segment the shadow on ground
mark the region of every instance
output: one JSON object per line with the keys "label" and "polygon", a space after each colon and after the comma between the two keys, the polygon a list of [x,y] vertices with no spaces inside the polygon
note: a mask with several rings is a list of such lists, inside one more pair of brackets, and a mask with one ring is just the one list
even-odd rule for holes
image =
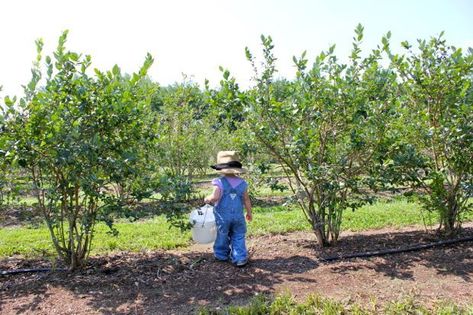
{"label": "shadow on ground", "polygon": [[[366,268],[374,269],[379,273],[394,278],[414,281],[412,269],[417,266],[424,266],[430,269],[434,269],[438,275],[452,275],[460,277],[464,280],[471,282],[473,274],[473,241],[442,245],[431,248],[408,252],[384,255],[366,258],[357,258],[341,260],[336,262],[344,261],[359,262],[368,261],[372,263],[368,266],[362,263],[357,264],[337,265],[332,268],[334,272],[347,273]],[[334,256],[385,250],[390,249],[405,249],[419,245],[440,242],[447,239],[439,237],[435,232],[416,231],[352,235],[342,238],[336,248],[326,248],[320,256],[325,258]],[[467,227],[455,238],[473,237],[473,227]]]}
{"label": "shadow on ground", "polygon": [[[371,231],[342,237],[336,247],[320,249],[316,247],[313,235],[302,232],[273,236],[267,235],[249,240],[255,250],[249,265],[243,268],[237,268],[228,263],[216,262],[209,251],[121,253],[91,258],[87,268],[73,273],[61,272],[25,274],[0,278],[0,312],[25,313],[46,313],[53,308],[57,312],[68,313],[62,308],[66,303],[77,313],[127,314],[132,313],[165,314],[183,314],[194,313],[203,306],[214,307],[246,304],[256,294],[274,294],[279,289],[287,286],[299,292],[345,288],[361,285],[357,276],[364,275],[368,281],[382,279],[378,289],[383,290],[388,286],[390,279],[415,282],[420,268],[433,274],[437,280],[455,284],[451,280],[459,277],[463,289],[472,282],[473,270],[473,247],[471,242],[419,251],[371,258],[342,260],[332,263],[321,262],[321,258],[335,255],[402,247],[419,243],[439,241],[435,234],[418,231],[388,232]],[[0,261],[0,269],[41,267],[49,262],[43,261]],[[467,227],[461,236],[473,236],[473,227]]]}
{"label": "shadow on ground", "polygon": [[65,289],[78,300],[86,300],[90,308],[104,314],[128,314],[133,304],[133,312],[154,314],[189,313],[195,312],[204,305],[211,306],[245,303],[256,294],[273,294],[275,285],[282,282],[288,276],[293,276],[295,281],[304,281],[303,277],[297,278],[297,276],[316,266],[315,260],[307,257],[297,256],[268,259],[255,259],[245,268],[237,268],[228,263],[216,262],[210,253],[199,254],[195,253],[181,254],[159,253],[123,254],[92,258],[87,269],[73,273],[55,272],[44,274],[27,274],[0,278],[2,295],[0,305],[9,300],[14,300],[34,293],[34,298],[27,303],[17,306],[14,311],[18,313],[38,312],[43,306],[44,300],[48,298],[48,288],[57,287]]}

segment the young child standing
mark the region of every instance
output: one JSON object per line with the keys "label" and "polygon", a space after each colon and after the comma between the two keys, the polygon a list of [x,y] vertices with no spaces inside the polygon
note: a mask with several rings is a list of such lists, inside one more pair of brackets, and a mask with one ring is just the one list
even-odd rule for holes
{"label": "young child standing", "polygon": [[245,243],[246,225],[243,209],[246,208],[246,220],[252,221],[252,213],[251,204],[247,189],[248,185],[245,180],[237,176],[246,172],[239,160],[237,152],[233,151],[220,151],[217,156],[217,165],[210,166],[223,176],[212,180],[214,187],[213,193],[203,199],[207,203],[211,203],[215,205],[214,211],[217,228],[217,236],[214,245],[214,255],[217,260],[222,261],[230,261],[234,264],[239,267],[245,266],[248,261],[248,255]]}

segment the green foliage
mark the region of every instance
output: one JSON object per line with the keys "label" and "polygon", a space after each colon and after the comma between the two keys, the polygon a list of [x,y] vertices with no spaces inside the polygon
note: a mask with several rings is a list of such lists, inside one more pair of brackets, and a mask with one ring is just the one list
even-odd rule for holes
{"label": "green foliage", "polygon": [[[0,105],[0,167],[0,210],[3,204],[8,204],[14,194],[15,188],[16,188],[11,179],[12,170],[9,164],[9,159],[10,153],[6,149],[6,144],[7,140],[5,123],[8,118],[7,112],[8,113],[7,109],[13,105],[13,101],[7,96],[4,100],[6,108]],[[0,93],[2,89],[2,86],[0,86]]]}
{"label": "green foliage", "polygon": [[15,180],[16,175],[15,173],[15,169],[9,164],[7,159],[5,159],[0,162],[0,209],[4,206],[8,206],[18,197],[20,188],[17,184]]}
{"label": "green foliage", "polygon": [[226,129],[230,132],[234,132],[241,128],[241,124],[244,120],[244,111],[246,99],[246,95],[239,92],[239,86],[234,77],[230,77],[230,71],[221,67],[220,70],[222,72],[223,78],[220,82],[221,89],[217,90],[212,90],[206,84],[206,91],[210,104],[214,111],[216,118],[214,125],[216,130]]}
{"label": "green foliage", "polygon": [[153,110],[155,142],[152,147],[156,148],[153,158],[155,164],[167,174],[173,176],[186,176],[190,180],[193,176],[205,174],[209,170],[210,161],[215,157],[219,147],[222,143],[222,133],[216,133],[213,127],[215,120],[209,110],[205,97],[196,84],[189,82],[158,89],[153,96]]}
{"label": "green foliage", "polygon": [[13,162],[29,172],[39,207],[46,220],[55,249],[72,270],[82,265],[90,251],[96,221],[100,220],[112,225],[111,213],[122,208],[123,200],[112,191],[113,185],[120,185],[135,177],[143,155],[141,149],[146,127],[145,120],[149,98],[147,91],[141,88],[140,83],[154,59],[148,55],[141,69],[130,77],[122,76],[118,67],[114,67],[112,71],[102,72],[95,68],[95,77],[90,76],[87,71],[91,63],[91,57],[65,50],[67,31],[59,39],[59,43],[53,58],[47,57],[45,61],[47,72],[43,88],[38,86],[43,75],[40,64],[41,60],[42,42],[37,42],[38,56],[34,64],[32,79],[25,89],[25,95],[17,108],[9,107],[10,117],[6,125],[8,138],[6,146],[14,158]]}
{"label": "green foliage", "polygon": [[385,167],[397,183],[407,184],[421,194],[425,210],[439,212],[440,226],[448,234],[453,234],[459,229],[463,213],[473,211],[473,205],[467,201],[473,196],[473,162],[471,155],[473,148],[473,54],[464,55],[460,49],[448,45],[441,35],[428,41],[418,40],[418,51],[413,51],[411,45],[403,42],[403,46],[407,51],[406,55],[393,55],[387,50],[392,62],[391,66],[396,69],[402,82],[400,86],[399,123],[397,127],[398,139],[392,155],[392,162]]}
{"label": "green foliage", "polygon": [[150,124],[153,136],[145,149],[149,152],[149,163],[155,171],[149,176],[156,178],[155,191],[160,194],[158,207],[166,213],[171,224],[184,230],[190,227],[186,216],[191,206],[190,202],[195,196],[192,181],[194,177],[204,175],[210,170],[210,166],[214,160],[220,147],[227,142],[228,134],[225,130],[219,132],[216,127],[217,119],[215,114],[208,102],[206,93],[202,92],[196,84],[190,81],[185,82],[155,89],[152,98],[152,111],[150,115]]}
{"label": "green foliage", "polygon": [[161,175],[160,180],[159,191],[161,195],[158,206],[162,212],[166,214],[168,221],[172,226],[180,228],[183,232],[191,228],[191,226],[188,220],[188,214],[191,208],[191,203],[189,202],[193,196],[194,190],[191,182],[187,177],[181,176],[175,176]]}
{"label": "green foliage", "polygon": [[[334,46],[319,54],[311,65],[305,53],[293,60],[297,70],[295,80],[278,79],[272,37],[262,36],[262,63],[246,48],[245,53],[253,68],[255,87],[243,92],[229,71],[221,66],[222,78],[219,89],[202,91],[194,82],[186,81],[162,88],[145,76],[153,58],[148,55],[142,68],[132,75],[122,74],[118,65],[105,72],[95,69],[90,75],[91,57],[66,50],[67,31],[60,36],[58,46],[53,56],[42,57],[43,40],[37,40],[37,58],[33,61],[32,80],[25,86],[24,98],[4,97],[0,115],[0,205],[11,202],[13,197],[22,190],[36,197],[38,207],[46,218],[55,249],[74,269],[82,263],[90,251],[96,222],[103,221],[117,234],[112,224],[116,214],[137,219],[137,201],[157,199],[156,210],[167,215],[173,225],[186,229],[188,225],[184,217],[195,195],[192,182],[195,176],[205,176],[218,151],[234,149],[239,151],[249,172],[246,176],[253,199],[260,191],[260,187],[269,187],[273,194],[286,196],[285,190],[290,190],[292,200],[304,211],[297,217],[282,211],[261,211],[271,226],[255,219],[255,231],[277,232],[303,229],[300,218],[308,220],[321,246],[336,242],[342,228],[362,229],[379,225],[366,218],[342,224],[342,217],[352,220],[352,211],[372,202],[377,189],[412,188],[407,194],[417,194],[430,218],[439,218],[441,227],[449,234],[456,232],[464,219],[472,216],[473,178],[473,55],[447,45],[442,35],[429,41],[419,40],[417,51],[408,41],[400,44],[408,51],[404,56],[390,53],[390,31],[382,38],[381,45],[362,58],[363,26],[357,25],[352,50],[347,64],[338,61]],[[391,61],[390,67],[383,67],[382,51],[387,53]],[[391,218],[383,216],[381,226]],[[392,217],[392,225],[400,221]],[[24,173],[30,177],[25,184]],[[406,221],[412,218],[409,210]]]}
{"label": "green foliage", "polygon": [[410,297],[411,298],[405,298],[404,300],[394,301],[387,304],[384,309],[384,314],[390,315],[403,314],[428,314],[430,313],[428,309]]}
{"label": "green foliage", "polygon": [[[307,68],[308,61],[304,53],[300,59],[294,58],[297,69],[297,79],[293,82],[273,81],[276,70],[271,37],[262,36],[264,62],[261,70],[257,67],[255,59],[247,48],[246,54],[254,69],[256,87],[238,99],[245,99],[247,118],[247,125],[260,145],[277,160],[283,169],[295,198],[313,228],[321,245],[336,242],[339,235],[343,210],[349,208],[355,209],[371,199],[360,189],[367,186],[372,188],[377,181],[369,176],[377,160],[378,149],[384,141],[384,132],[389,127],[390,109],[395,76],[392,72],[381,68],[378,61],[381,59],[380,50],[374,50],[367,58],[361,59],[359,46],[362,36],[362,27],[358,26],[350,65],[340,64],[334,54],[334,46],[319,55],[311,69]],[[227,87],[232,85],[222,85],[223,89]],[[238,93],[234,91],[230,95]]]}

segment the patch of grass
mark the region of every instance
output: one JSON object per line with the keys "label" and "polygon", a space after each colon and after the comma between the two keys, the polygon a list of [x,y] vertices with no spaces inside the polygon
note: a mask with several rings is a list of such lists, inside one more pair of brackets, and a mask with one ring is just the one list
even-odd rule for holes
{"label": "patch of grass", "polygon": [[[170,249],[187,246],[191,241],[191,235],[190,231],[182,233],[179,229],[170,228],[164,216],[157,216],[151,219],[130,222],[126,220],[120,220],[115,225],[120,234],[115,237],[108,234],[108,228],[103,224],[98,224],[93,244],[92,254],[102,254],[120,250],[127,251],[134,251],[164,249]],[[409,202],[404,199],[388,201],[381,201],[371,205],[367,205],[355,211],[347,210],[344,214],[342,230],[359,231],[389,227],[394,228],[399,228],[411,225],[423,225],[428,213],[421,212],[421,206],[417,203]],[[248,236],[254,236],[259,235],[285,233],[297,231],[312,231],[310,226],[301,210],[296,205],[288,206],[254,207],[253,212],[253,221],[248,224]],[[54,251],[52,247],[48,229],[43,225],[36,227],[30,227],[26,226],[10,228],[0,228],[0,257],[6,257],[18,254],[30,256],[53,255]],[[436,224],[437,218],[432,214],[426,223]]]}
{"label": "patch of grass", "polygon": [[[104,224],[97,224],[91,255],[102,254],[117,251],[136,251],[162,249],[171,249],[188,246],[190,242],[190,231],[182,233],[178,228],[170,228],[163,215],[146,221],[130,222],[123,220],[115,224],[119,232],[119,236],[113,236],[109,234],[109,228]],[[55,252],[50,237],[49,232],[46,226],[43,225],[35,228],[31,227],[24,227],[4,228],[0,229],[0,257],[9,257],[15,255],[22,255],[27,257],[48,256],[53,256]]]}
{"label": "patch of grass", "polygon": [[293,206],[288,207],[280,206],[273,207],[269,207],[261,208],[256,206],[253,210],[253,221],[248,224],[248,235],[261,235],[271,233],[271,234],[284,233],[296,231],[310,230],[310,226],[301,210]]}
{"label": "patch of grass", "polygon": [[405,199],[395,199],[391,201],[379,201],[371,205],[366,205],[354,211],[350,210],[345,211],[342,224],[342,230],[361,231],[371,229],[377,229],[389,227],[394,228],[399,228],[411,225],[421,225],[425,224],[431,226],[437,223],[438,221],[436,214],[427,213],[426,211],[422,211],[420,203],[410,202]]}
{"label": "patch of grass", "polygon": [[383,305],[362,305],[350,302],[346,303],[316,295],[310,295],[304,302],[299,303],[289,294],[277,296],[273,299],[267,296],[259,295],[252,299],[248,305],[244,306],[230,306],[223,310],[219,309],[202,308],[198,314],[203,315],[218,315],[222,314],[237,315],[270,314],[337,314],[368,315],[387,314],[391,315],[406,314],[417,314],[421,315],[434,314],[472,314],[473,309],[473,305],[467,306],[460,306],[450,302],[446,302],[436,303],[433,307],[428,307],[420,303],[411,297],[387,303]]}
{"label": "patch of grass", "polygon": [[13,227],[9,228],[4,228],[0,229],[0,257],[8,257],[19,254],[27,257],[50,256],[54,253],[53,245],[47,228],[43,227]]}
{"label": "patch of grass", "polygon": [[124,220],[115,224],[115,226],[119,232],[118,236],[112,236],[107,233],[109,231],[108,227],[103,224],[98,225],[96,236],[94,240],[94,248],[92,254],[96,254],[106,252],[117,250],[135,251],[165,249],[171,249],[188,246],[190,241],[190,231],[182,233],[179,229],[169,226],[164,216],[159,216],[149,220],[133,222],[128,222]]}
{"label": "patch of grass", "polygon": [[[371,205],[366,205],[354,211],[350,210],[345,211],[342,223],[342,230],[361,231],[365,230],[385,228],[386,227],[399,228],[411,225],[421,225],[425,224],[430,225],[436,224],[438,218],[433,214],[429,214],[424,211],[421,211],[421,207],[418,203],[410,202],[404,199],[389,201],[380,201]],[[282,206],[268,207],[254,207],[254,220],[250,225],[249,231],[250,235],[259,235],[269,233],[282,233],[296,231],[310,231],[311,227],[302,212],[296,205],[286,207]]]}
{"label": "patch of grass", "polygon": [[265,185],[260,187],[259,188],[256,193],[256,196],[259,197],[276,197],[274,196],[283,197],[287,197],[292,195],[292,193],[288,186],[287,189],[283,190],[284,191],[278,190],[273,190],[269,187]]}
{"label": "patch of grass", "polygon": [[20,205],[31,206],[38,203],[38,199],[36,197],[32,196],[17,196],[9,203],[12,205]]}

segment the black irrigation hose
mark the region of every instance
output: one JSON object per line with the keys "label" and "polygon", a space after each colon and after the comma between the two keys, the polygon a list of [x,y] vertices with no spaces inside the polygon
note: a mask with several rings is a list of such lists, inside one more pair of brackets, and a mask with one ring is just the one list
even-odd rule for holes
{"label": "black irrigation hose", "polygon": [[329,262],[339,260],[354,258],[360,258],[376,256],[406,252],[416,251],[429,248],[457,243],[464,242],[473,241],[473,236],[471,237],[467,237],[455,239],[436,242],[432,243],[424,244],[403,248],[395,249],[391,249],[376,251],[358,253],[343,255],[339,255],[331,256],[324,258],[319,259],[322,262]]}
{"label": "black irrigation hose", "polygon": [[58,271],[66,271],[69,269],[59,268],[37,268],[35,269],[24,269],[8,270],[0,271],[0,276],[5,276],[18,274],[25,273],[43,272]]}
{"label": "black irrigation hose", "polygon": [[[324,258],[319,259],[322,262],[329,262],[339,260],[355,258],[360,258],[376,256],[406,252],[416,251],[429,248],[463,242],[473,241],[473,235],[472,237],[468,237],[449,240],[442,241],[431,243],[418,245],[404,248],[396,249],[392,249],[376,251],[367,252],[344,255],[339,255],[331,256]],[[59,268],[39,268],[37,269],[21,269],[0,271],[0,276],[14,275],[16,274],[38,272],[63,271],[67,271],[69,269]]]}

